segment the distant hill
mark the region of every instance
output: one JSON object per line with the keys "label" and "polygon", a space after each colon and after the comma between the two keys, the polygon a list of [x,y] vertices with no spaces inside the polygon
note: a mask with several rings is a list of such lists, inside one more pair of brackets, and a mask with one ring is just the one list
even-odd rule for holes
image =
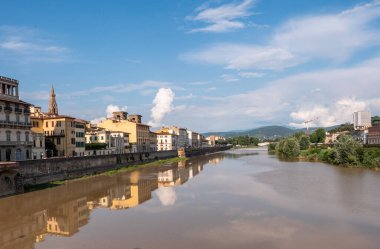
{"label": "distant hill", "polygon": [[[237,131],[215,132],[208,132],[204,134],[206,137],[212,135],[217,135],[222,136],[228,138],[228,137],[243,136],[253,136],[259,138],[268,138],[285,137],[301,131],[306,131],[306,128],[298,129],[293,129],[288,127],[282,126],[263,126],[265,127],[261,127],[253,129],[247,130]],[[325,130],[328,131],[334,128],[339,127],[337,126],[333,126],[331,127],[324,127]],[[319,127],[312,127],[311,126],[310,131],[311,132],[318,128]]]}
{"label": "distant hill", "polygon": [[283,126],[263,126],[265,127],[261,127],[249,130],[242,131],[238,131],[216,132],[209,132],[204,134],[206,137],[212,135],[217,135],[225,137],[244,136],[248,135],[249,136],[254,136],[260,138],[266,138],[281,137],[288,136],[295,133],[300,130],[288,128]]}

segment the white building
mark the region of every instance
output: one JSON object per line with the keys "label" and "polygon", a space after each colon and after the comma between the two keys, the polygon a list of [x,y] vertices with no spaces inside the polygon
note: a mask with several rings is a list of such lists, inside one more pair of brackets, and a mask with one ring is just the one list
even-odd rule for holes
{"label": "white building", "polygon": [[30,120],[30,104],[22,101],[19,98],[19,82],[16,80],[0,76],[0,161],[16,161],[30,159],[32,158],[32,148],[33,142],[31,138],[31,128],[32,126]]}
{"label": "white building", "polygon": [[178,135],[174,134],[170,134],[169,132],[161,131],[160,132],[156,132],[157,136],[157,151],[178,150]]}
{"label": "white building", "polygon": [[95,150],[90,151],[90,153],[86,153],[93,155],[118,154],[129,153],[129,134],[124,132],[112,131],[107,130],[103,128],[99,128],[91,127],[89,131],[87,131],[85,136],[86,138],[86,143],[89,144],[94,143],[105,144],[105,148],[101,151]]}
{"label": "white building", "polygon": [[359,111],[353,113],[353,117],[354,129],[357,130],[364,130],[371,126],[371,113],[368,111]]}
{"label": "white building", "polygon": [[32,159],[42,159],[46,157],[45,153],[45,137],[43,133],[40,133],[32,132],[32,139],[33,143],[32,152]]}

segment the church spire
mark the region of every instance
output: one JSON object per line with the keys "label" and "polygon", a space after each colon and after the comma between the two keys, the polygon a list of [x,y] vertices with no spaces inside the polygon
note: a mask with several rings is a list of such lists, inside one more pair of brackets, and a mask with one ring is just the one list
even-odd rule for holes
{"label": "church spire", "polygon": [[58,115],[58,108],[56,100],[56,96],[55,94],[53,85],[52,84],[50,95],[49,107],[48,108],[48,113],[54,115]]}

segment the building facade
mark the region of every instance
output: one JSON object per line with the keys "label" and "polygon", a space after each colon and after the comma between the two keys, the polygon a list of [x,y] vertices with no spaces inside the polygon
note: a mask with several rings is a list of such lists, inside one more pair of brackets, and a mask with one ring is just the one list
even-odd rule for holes
{"label": "building facade", "polygon": [[178,150],[178,137],[180,137],[176,134],[172,134],[166,131],[161,131],[163,130],[156,132],[157,136],[157,151]]}
{"label": "building facade", "polygon": [[380,145],[380,126],[374,126],[376,127],[372,127],[368,128],[368,132],[367,143],[371,145]]}
{"label": "building facade", "polygon": [[56,101],[56,97],[53,86],[51,89],[48,111],[47,113],[42,112],[40,107],[31,107],[31,120],[33,127],[33,131],[44,133],[46,144],[50,145],[45,147],[47,157],[54,156],[68,157],[73,156],[83,156],[85,151],[85,133],[86,121],[63,115],[58,114],[58,106]]}
{"label": "building facade", "polygon": [[353,113],[353,117],[354,129],[357,130],[364,130],[371,126],[371,113],[367,111],[359,111]]}
{"label": "building facade", "polygon": [[129,117],[127,112],[114,112],[112,117],[107,119],[100,122],[97,126],[111,131],[115,131],[129,133],[129,140],[130,148],[131,152],[146,152],[150,151],[150,143],[151,139],[150,134],[150,126],[145,124],[141,123],[141,115],[130,115]]}
{"label": "building facade", "polygon": [[29,109],[31,105],[19,99],[19,82],[16,80],[0,76],[0,161],[16,161],[32,159],[32,147],[33,143],[31,133],[30,113]]}

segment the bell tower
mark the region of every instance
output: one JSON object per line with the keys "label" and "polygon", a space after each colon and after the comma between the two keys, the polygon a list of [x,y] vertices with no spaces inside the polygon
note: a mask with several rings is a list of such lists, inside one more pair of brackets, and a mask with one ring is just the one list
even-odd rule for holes
{"label": "bell tower", "polygon": [[56,96],[54,91],[54,87],[53,86],[51,87],[50,98],[48,110],[48,114],[54,115],[58,115],[58,108],[56,100]]}

